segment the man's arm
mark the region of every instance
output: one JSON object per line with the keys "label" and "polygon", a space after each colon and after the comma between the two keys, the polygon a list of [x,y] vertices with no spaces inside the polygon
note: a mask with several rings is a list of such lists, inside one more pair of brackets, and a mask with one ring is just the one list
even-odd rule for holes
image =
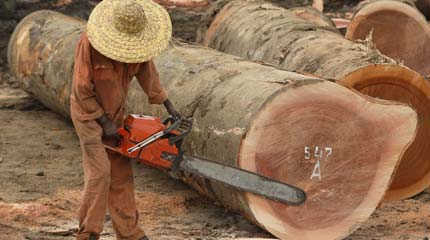
{"label": "man's arm", "polygon": [[96,99],[95,88],[93,80],[93,69],[92,65],[90,49],[90,45],[86,36],[84,32],[77,46],[75,53],[74,66],[73,85],[72,89],[75,99],[78,103],[81,108],[81,112],[79,112],[80,117],[82,121],[94,120],[103,116],[104,112],[102,108],[98,103]]}
{"label": "man's arm", "polygon": [[81,120],[85,121],[96,120],[103,129],[103,134],[108,137],[113,137],[115,138],[119,136],[117,129],[114,124],[105,114],[103,109],[97,101],[93,79],[93,68],[91,60],[90,45],[85,33],[84,33],[79,42],[75,52],[75,61],[74,70],[73,89],[74,97],[81,107],[83,112],[79,112]]}
{"label": "man's arm", "polygon": [[139,83],[145,93],[147,94],[150,104],[163,104],[166,108],[167,112],[171,115],[179,119],[181,116],[177,110],[176,110],[171,102],[168,98],[167,92],[165,90],[160,81],[159,75],[156,69],[154,62],[151,60],[141,64],[140,68],[136,76]]}

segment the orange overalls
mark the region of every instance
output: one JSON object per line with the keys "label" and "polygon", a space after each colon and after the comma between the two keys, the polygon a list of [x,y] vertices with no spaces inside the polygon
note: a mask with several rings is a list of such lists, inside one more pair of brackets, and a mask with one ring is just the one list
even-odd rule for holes
{"label": "orange overalls", "polygon": [[79,211],[79,231],[76,239],[88,239],[90,234],[101,234],[108,208],[118,239],[139,239],[145,235],[144,231],[138,226],[138,214],[135,201],[132,166],[130,160],[105,148],[102,143],[102,128],[95,120],[106,114],[119,128],[122,124],[124,119],[126,98],[130,81],[135,75],[144,92],[148,95],[150,104],[161,104],[168,98],[166,92],[160,83],[158,74],[153,61],[134,64],[126,64],[109,59],[98,52],[91,46],[85,33],[83,33],[77,46],[75,53],[74,73],[70,105],[71,117],[80,140],[80,144],[83,155],[84,183],[84,195]]}

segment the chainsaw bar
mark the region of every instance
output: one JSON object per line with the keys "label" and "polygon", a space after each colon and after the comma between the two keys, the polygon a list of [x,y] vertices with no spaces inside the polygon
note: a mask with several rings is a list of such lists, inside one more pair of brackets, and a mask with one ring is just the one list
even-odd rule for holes
{"label": "chainsaw bar", "polygon": [[183,157],[179,164],[179,169],[222,183],[243,191],[249,192],[274,200],[292,205],[300,205],[304,203],[306,199],[306,193],[302,190],[296,187],[280,182],[258,174],[219,163],[189,155],[183,155]]}

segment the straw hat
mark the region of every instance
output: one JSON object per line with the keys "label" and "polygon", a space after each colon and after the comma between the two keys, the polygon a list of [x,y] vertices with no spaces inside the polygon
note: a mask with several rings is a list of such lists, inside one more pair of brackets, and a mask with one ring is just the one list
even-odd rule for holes
{"label": "straw hat", "polygon": [[159,54],[167,47],[171,38],[172,28],[170,17],[166,10],[161,6],[149,0],[104,0],[95,7],[89,18],[87,26],[87,36],[92,46],[103,55],[114,60],[127,63],[139,63],[147,61]]}

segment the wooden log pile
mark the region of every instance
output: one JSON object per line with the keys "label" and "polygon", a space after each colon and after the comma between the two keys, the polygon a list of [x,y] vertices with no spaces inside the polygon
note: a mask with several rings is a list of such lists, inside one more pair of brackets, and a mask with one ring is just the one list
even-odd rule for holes
{"label": "wooden log pile", "polygon": [[387,200],[397,200],[411,197],[423,191],[430,184],[430,84],[419,74],[401,65],[381,54],[368,43],[367,46],[360,43],[354,43],[345,39],[341,35],[328,30],[311,22],[300,19],[286,9],[264,2],[250,2],[238,0],[228,4],[218,13],[207,32],[204,44],[221,51],[256,61],[264,61],[286,70],[312,74],[328,79],[334,79],[373,97],[398,101],[413,105],[419,116],[419,131],[414,142],[406,152],[398,169],[394,180],[386,197]]}
{"label": "wooden log pile", "polygon": [[[253,171],[303,188],[307,193],[308,200],[302,206],[290,206],[232,189],[185,173],[181,178],[203,193],[217,200],[224,206],[239,212],[247,218],[282,239],[341,239],[356,229],[367,219],[383,198],[401,158],[417,133],[417,113],[406,104],[370,98],[342,85],[313,76],[307,76],[248,61],[199,46],[173,41],[171,47],[155,59],[163,84],[169,92],[171,99],[181,112],[194,118],[195,126],[184,147],[189,153]],[[73,49],[85,27],[85,22],[51,11],[39,11],[28,16],[20,22],[12,35],[8,49],[8,61],[12,72],[25,90],[52,110],[68,117],[70,89],[73,71]],[[128,98],[128,111],[163,116],[162,108],[147,105],[145,95],[134,80]],[[381,67],[368,64],[370,70],[375,67],[384,72],[387,66]],[[398,72],[402,76],[410,73],[402,67]]]}

